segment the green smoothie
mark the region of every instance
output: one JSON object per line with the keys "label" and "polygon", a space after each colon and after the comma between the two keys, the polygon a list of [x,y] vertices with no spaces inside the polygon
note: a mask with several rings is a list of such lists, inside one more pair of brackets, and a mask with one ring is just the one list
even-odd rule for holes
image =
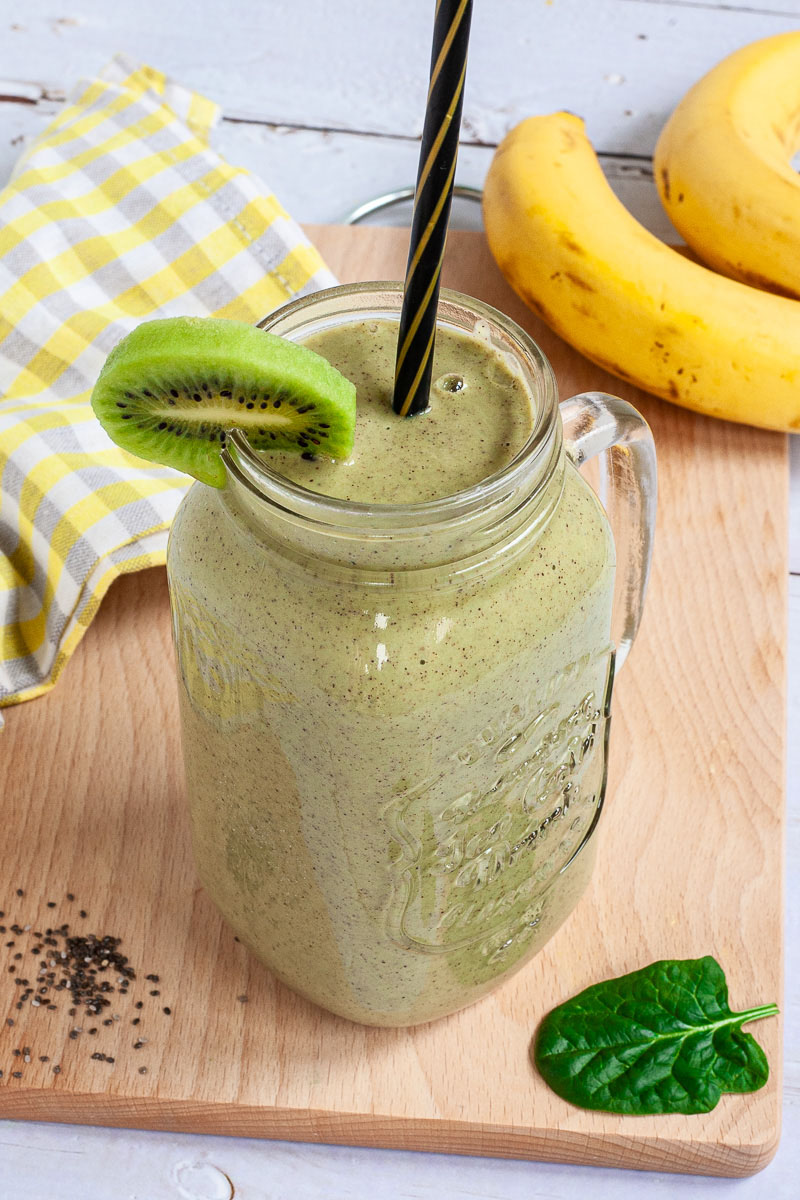
{"label": "green smoothie", "polygon": [[[561,452],[536,489],[514,504],[479,506],[467,525],[400,532],[392,525],[374,547],[345,521],[335,527],[289,511],[288,504],[233,469],[223,492],[196,484],[180,508],[170,541],[169,570],[180,673],[184,747],[195,854],[203,885],[243,942],[288,986],[333,1012],[368,1025],[409,1025],[441,1016],[474,1001],[527,961],[552,935],[580,898],[591,870],[594,842],[588,840],[602,801],[612,656],[610,627],[615,555],[607,520],[597,498]],[[365,317],[316,330],[303,340],[353,380],[359,393],[355,453],[345,464],[318,457],[272,456],[269,467],[315,493],[378,506],[437,501],[496,474],[522,452],[534,422],[537,400],[519,367],[493,347],[481,322],[470,332],[443,325],[438,332],[430,410],[403,420],[390,411],[398,323]]]}
{"label": "green smoothie", "polygon": [[404,504],[439,499],[473,485],[505,466],[523,447],[533,428],[532,398],[519,374],[482,340],[453,329],[437,338],[430,403],[427,412],[401,421],[392,410],[392,390],[397,344],[397,324],[389,320],[363,322],[356,333],[351,325],[330,328],[305,338],[304,344],[327,359],[357,386],[356,450],[345,464],[321,457],[278,454],[269,456],[269,465],[292,480],[322,494],[365,503]]}

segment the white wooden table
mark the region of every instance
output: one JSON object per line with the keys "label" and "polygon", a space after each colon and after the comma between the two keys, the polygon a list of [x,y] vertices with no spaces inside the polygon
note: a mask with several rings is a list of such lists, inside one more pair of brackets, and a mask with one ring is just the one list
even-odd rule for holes
{"label": "white wooden table", "polygon": [[[228,159],[261,175],[299,221],[337,221],[370,196],[413,182],[425,96],[432,0],[264,0],[248,5],[222,0],[138,0],[125,6],[106,0],[0,1],[0,185],[23,148],[43,127],[78,78],[95,72],[118,50],[157,67],[219,101],[225,115],[215,142]],[[800,1193],[800,681],[800,440],[794,438],[790,564],[790,688],[788,892],[784,1135],[776,1159],[751,1180],[734,1181],[395,1152],[0,1121],[0,1200],[230,1200],[408,1200],[433,1196],[456,1200],[558,1200],[654,1197],[795,1200]],[[495,145],[509,127],[527,115],[566,107],[583,115],[613,184],[637,217],[662,237],[675,237],[652,187],[649,157],[662,122],[689,85],[719,59],[747,41],[800,26],[799,0],[476,0],[458,181],[480,188]],[[479,208],[464,203],[454,208],[454,224],[478,226]],[[408,209],[383,217],[383,222],[407,223]]]}

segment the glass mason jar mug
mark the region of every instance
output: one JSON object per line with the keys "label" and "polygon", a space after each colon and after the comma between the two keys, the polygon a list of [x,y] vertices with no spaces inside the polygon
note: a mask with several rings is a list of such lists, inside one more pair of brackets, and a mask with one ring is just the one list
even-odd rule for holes
{"label": "glass mason jar mug", "polygon": [[[648,425],[627,403],[591,392],[559,404],[552,368],[528,335],[502,314],[469,297],[442,292],[439,322],[485,337],[521,374],[534,400],[534,428],[525,446],[507,466],[475,486],[443,499],[402,506],[357,503],[320,496],[280,476],[235,432],[223,454],[228,480],[222,491],[195,484],[182,503],[169,540],[168,567],[180,682],[183,742],[195,858],[202,883],[241,940],[291,988],[335,1013],[365,1024],[407,1026],[454,1012],[498,985],[543,946],[575,906],[590,876],[604,791],[612,679],[637,632],[649,567],[656,500],[655,456]],[[265,321],[263,327],[296,341],[332,324],[400,316],[400,284],[342,286],[295,301]],[[575,466],[601,454],[601,493],[610,508],[624,559],[618,572],[607,513]]]}

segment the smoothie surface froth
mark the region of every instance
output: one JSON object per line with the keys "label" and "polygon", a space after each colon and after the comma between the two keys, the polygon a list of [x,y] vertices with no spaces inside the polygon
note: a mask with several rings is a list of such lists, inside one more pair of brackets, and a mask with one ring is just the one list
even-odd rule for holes
{"label": "smoothie surface froth", "polygon": [[325,495],[363,503],[406,504],[438,499],[477,484],[509,463],[524,446],[533,428],[533,400],[523,378],[482,337],[442,325],[437,331],[430,405],[426,412],[410,418],[399,418],[391,408],[398,330],[398,321],[382,318],[358,320],[321,330],[303,339],[303,344],[323,356],[355,384],[357,391],[357,415],[354,454],[344,463],[320,457],[313,461],[290,454],[269,454],[269,466],[298,484]]}

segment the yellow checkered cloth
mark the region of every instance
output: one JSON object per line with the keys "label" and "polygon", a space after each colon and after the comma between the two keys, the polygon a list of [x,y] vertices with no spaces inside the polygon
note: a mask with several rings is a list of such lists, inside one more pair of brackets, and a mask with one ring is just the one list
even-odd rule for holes
{"label": "yellow checkered cloth", "polygon": [[151,69],[117,57],[99,77],[81,84],[75,97],[26,152],[0,196],[0,660],[0,706],[31,698],[52,686],[92,618],[111,582],[119,575],[164,562],[169,523],[188,485],[185,475],[145,463],[114,446],[95,420],[89,402],[91,390],[109,350],[136,324],[153,316],[216,315],[254,323],[292,296],[336,283],[319,255],[269,191],[247,171],[230,166],[208,147],[209,133],[219,114],[216,105]]}

